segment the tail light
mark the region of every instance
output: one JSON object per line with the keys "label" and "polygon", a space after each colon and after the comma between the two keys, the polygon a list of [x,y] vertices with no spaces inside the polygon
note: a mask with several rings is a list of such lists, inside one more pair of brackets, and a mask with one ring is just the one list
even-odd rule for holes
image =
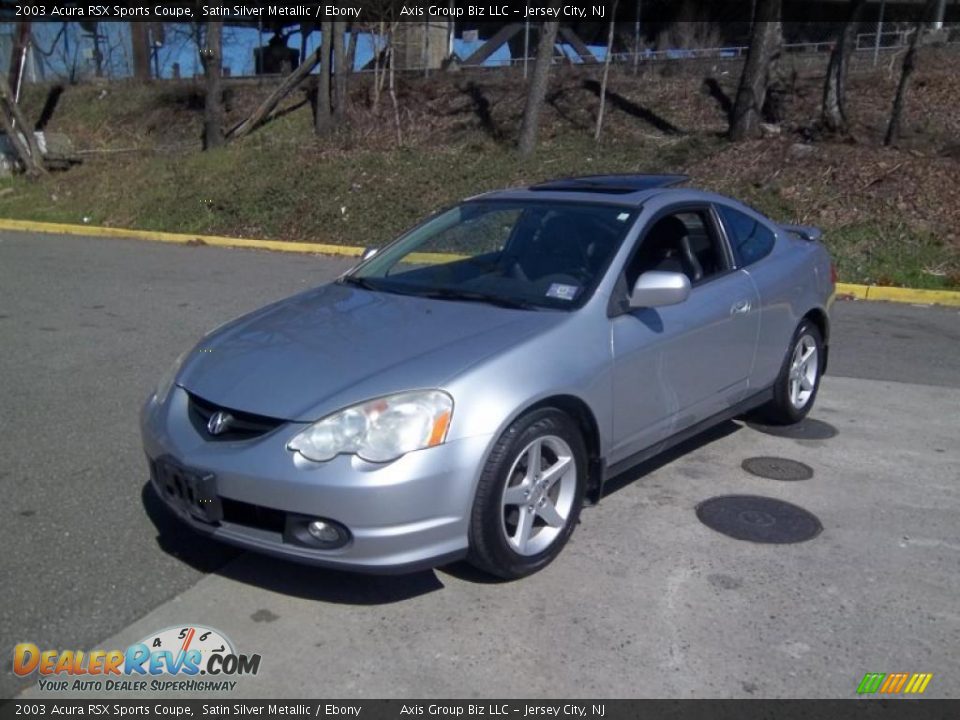
{"label": "tail light", "polygon": [[835,285],[838,281],[838,273],[835,264],[831,263],[830,268],[830,273],[831,283]]}

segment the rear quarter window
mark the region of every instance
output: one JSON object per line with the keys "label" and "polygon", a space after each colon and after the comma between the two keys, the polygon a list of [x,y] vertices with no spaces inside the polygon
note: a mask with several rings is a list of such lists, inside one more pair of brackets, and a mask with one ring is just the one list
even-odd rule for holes
{"label": "rear quarter window", "polygon": [[763,224],[744,213],[724,205],[716,205],[717,209],[720,215],[730,241],[733,251],[738,263],[742,267],[753,264],[768,255],[773,249],[776,237],[774,233]]}

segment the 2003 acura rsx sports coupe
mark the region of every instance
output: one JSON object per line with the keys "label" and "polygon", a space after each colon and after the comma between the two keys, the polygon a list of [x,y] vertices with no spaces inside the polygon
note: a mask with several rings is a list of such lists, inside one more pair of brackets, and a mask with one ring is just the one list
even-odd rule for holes
{"label": "2003 acura rsx sports coupe", "polygon": [[684,177],[631,175],[575,178],[478,196],[433,216],[332,282],[268,306],[210,332],[172,368],[142,409],[142,432],[154,488],[170,507],[195,530],[252,550],[333,568],[389,572],[436,566],[462,557],[492,574],[513,579],[536,571],[555,559],[572,532],[585,501],[599,497],[604,479],[718,422],[754,409],[776,424],[797,422],[811,410],[827,360],[829,313],[835,292],[834,269],[813,228],[779,225],[728,197],[677,187]]}

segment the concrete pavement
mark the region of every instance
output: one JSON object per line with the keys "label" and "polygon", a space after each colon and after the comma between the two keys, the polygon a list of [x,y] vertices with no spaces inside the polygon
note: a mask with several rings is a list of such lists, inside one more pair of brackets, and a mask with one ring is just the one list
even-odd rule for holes
{"label": "concrete pavement", "polygon": [[[584,518],[570,546],[552,568],[520,583],[490,584],[461,566],[404,578],[365,578],[303,568],[199,543],[169,520],[142,490],[145,473],[135,424],[138,405],[171,360],[206,330],[230,317],[334,276],[350,261],[257,252],[7,233],[0,235],[0,448],[0,488],[7,499],[0,530],[2,576],[13,578],[0,611],[0,648],[28,639],[46,648],[120,647],[170,624],[202,622],[227,632],[242,651],[264,655],[262,675],[242,681],[243,695],[440,696],[846,696],[864,672],[909,669],[936,673],[927,694],[956,697],[958,616],[956,612],[957,498],[960,312],[943,309],[845,303],[838,306],[830,370],[815,415],[840,431],[830,440],[788,440],[730,423],[670,462],[646,466]],[[730,492],[769,495],[794,502],[816,514],[826,529],[815,540],[792,546],[751,545],[721,536],[699,524],[691,508],[708,497]],[[771,454],[801,460],[816,469],[810,481],[782,484],[749,476],[738,467],[744,457]],[[0,697],[19,691],[25,685],[7,672],[0,675]]]}

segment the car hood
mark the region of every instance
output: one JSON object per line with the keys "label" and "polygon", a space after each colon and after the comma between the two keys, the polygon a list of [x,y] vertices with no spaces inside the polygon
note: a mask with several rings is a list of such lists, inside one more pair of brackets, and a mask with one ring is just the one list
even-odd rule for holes
{"label": "car hood", "polygon": [[438,387],[481,360],[564,321],[565,312],[515,310],[478,303],[432,299],[370,291],[334,283],[283,300],[230,323],[206,336],[188,356],[177,378],[178,385],[208,401],[230,409],[289,420],[312,421],[345,406],[374,397],[405,390]]}

